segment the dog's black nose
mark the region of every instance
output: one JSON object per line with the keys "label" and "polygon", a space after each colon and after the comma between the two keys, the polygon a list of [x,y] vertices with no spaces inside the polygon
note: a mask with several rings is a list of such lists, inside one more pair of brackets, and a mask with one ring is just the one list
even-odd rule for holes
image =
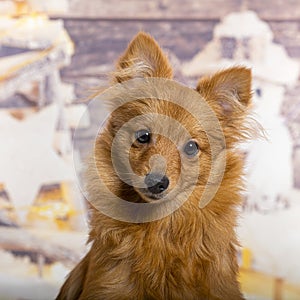
{"label": "dog's black nose", "polygon": [[149,191],[154,194],[159,194],[166,190],[168,188],[169,184],[169,179],[161,174],[155,173],[149,173],[151,174],[147,174],[145,178],[145,184],[146,184]]}

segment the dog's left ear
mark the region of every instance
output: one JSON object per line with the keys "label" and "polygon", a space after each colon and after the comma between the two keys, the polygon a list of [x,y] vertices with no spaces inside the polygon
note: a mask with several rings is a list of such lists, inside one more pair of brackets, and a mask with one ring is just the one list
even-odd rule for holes
{"label": "dog's left ear", "polygon": [[150,35],[143,32],[139,32],[133,39],[128,46],[125,52],[118,61],[116,66],[116,70],[113,75],[114,82],[122,82],[131,79],[136,78],[155,77],[159,77],[171,79],[173,75],[172,69],[166,56],[163,52],[158,44]]}
{"label": "dog's left ear", "polygon": [[250,69],[243,67],[234,67],[217,73],[210,77],[204,77],[199,81],[196,89],[216,112],[220,120],[221,119],[229,119],[247,108],[251,102],[251,84],[252,78]]}
{"label": "dog's left ear", "polygon": [[248,125],[245,121],[245,117],[247,116],[249,111],[248,107],[250,106],[252,93],[251,92],[251,84],[252,78],[250,69],[243,67],[234,67],[217,73],[209,77],[204,77],[199,81],[196,89],[203,97],[215,112],[223,128],[224,133],[227,139],[236,141],[242,138],[247,132],[249,130]]}

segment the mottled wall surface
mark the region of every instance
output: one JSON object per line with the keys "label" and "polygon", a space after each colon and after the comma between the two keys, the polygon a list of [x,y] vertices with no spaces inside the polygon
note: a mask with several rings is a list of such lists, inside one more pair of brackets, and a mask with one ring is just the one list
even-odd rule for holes
{"label": "mottled wall surface", "polygon": [[264,1],[258,0],[216,0],[206,1],[184,0],[180,1],[166,0],[153,0],[149,1],[129,0],[121,2],[117,0],[106,1],[102,0],[84,1],[86,0],[71,0],[69,16],[100,18],[98,17],[108,18],[112,17],[131,18],[162,18],[166,19],[175,18],[189,19],[187,18],[209,19],[222,17],[231,12],[246,9],[257,11],[262,19],[284,20],[288,21],[292,19],[298,19],[300,16],[300,10],[299,1],[295,0],[268,0]]}

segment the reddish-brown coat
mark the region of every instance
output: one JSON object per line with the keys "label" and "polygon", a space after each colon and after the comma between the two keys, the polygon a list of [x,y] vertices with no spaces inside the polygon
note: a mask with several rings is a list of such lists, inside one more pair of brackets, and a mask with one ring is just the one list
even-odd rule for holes
{"label": "reddish-brown coat", "polygon": [[[237,207],[242,202],[240,193],[243,188],[242,175],[243,161],[235,148],[235,144],[249,135],[245,121],[251,98],[251,71],[242,67],[236,67],[216,74],[209,78],[201,79],[196,88],[215,112],[223,129],[227,148],[225,173],[221,184],[213,200],[203,209],[199,208],[199,200],[210,169],[211,160],[210,151],[203,151],[200,156],[200,165],[204,178],[199,178],[198,185],[187,201],[172,214],[162,219],[147,223],[127,223],[112,219],[92,208],[90,237],[91,249],[70,274],[56,300],[92,300],[96,299],[123,300],[155,300],[187,300],[206,299],[239,300],[243,299],[237,279],[238,269],[236,254],[237,239],[234,229],[237,217]],[[143,106],[144,101],[129,104],[113,112],[106,128],[96,143],[95,157],[98,170],[103,173],[104,181],[115,194],[129,201],[140,202],[144,201],[133,188],[123,183],[114,172],[111,160],[110,148],[116,130],[125,122],[140,112],[159,112],[174,118],[180,117],[183,124],[194,131],[195,124],[193,118],[181,117],[186,113],[174,105],[149,99],[147,107]],[[145,33],[139,33],[130,44],[124,55],[119,59],[113,82],[119,82],[138,77],[155,77],[172,78],[172,70],[166,57],[153,39]],[[180,169],[180,160],[175,150],[165,151],[168,141],[161,138],[149,154],[161,153],[168,158],[167,172],[172,182],[176,182]],[[149,168],[146,153],[141,160],[138,150],[133,150],[130,157],[133,170],[144,176]],[[87,187],[92,201],[102,196],[97,183],[95,170],[90,167],[87,173]],[[207,144],[206,135],[198,137],[201,144]]]}

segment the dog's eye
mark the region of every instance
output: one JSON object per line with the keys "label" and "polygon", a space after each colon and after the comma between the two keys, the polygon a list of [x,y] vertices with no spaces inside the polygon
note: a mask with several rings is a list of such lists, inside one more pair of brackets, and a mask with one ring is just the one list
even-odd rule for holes
{"label": "dog's eye", "polygon": [[151,138],[151,135],[149,131],[144,129],[142,130],[140,130],[135,133],[135,137],[138,142],[142,144],[149,143]]}
{"label": "dog's eye", "polygon": [[199,147],[198,145],[195,141],[191,140],[187,142],[184,148],[184,152],[186,155],[191,157],[196,155],[199,151]]}

